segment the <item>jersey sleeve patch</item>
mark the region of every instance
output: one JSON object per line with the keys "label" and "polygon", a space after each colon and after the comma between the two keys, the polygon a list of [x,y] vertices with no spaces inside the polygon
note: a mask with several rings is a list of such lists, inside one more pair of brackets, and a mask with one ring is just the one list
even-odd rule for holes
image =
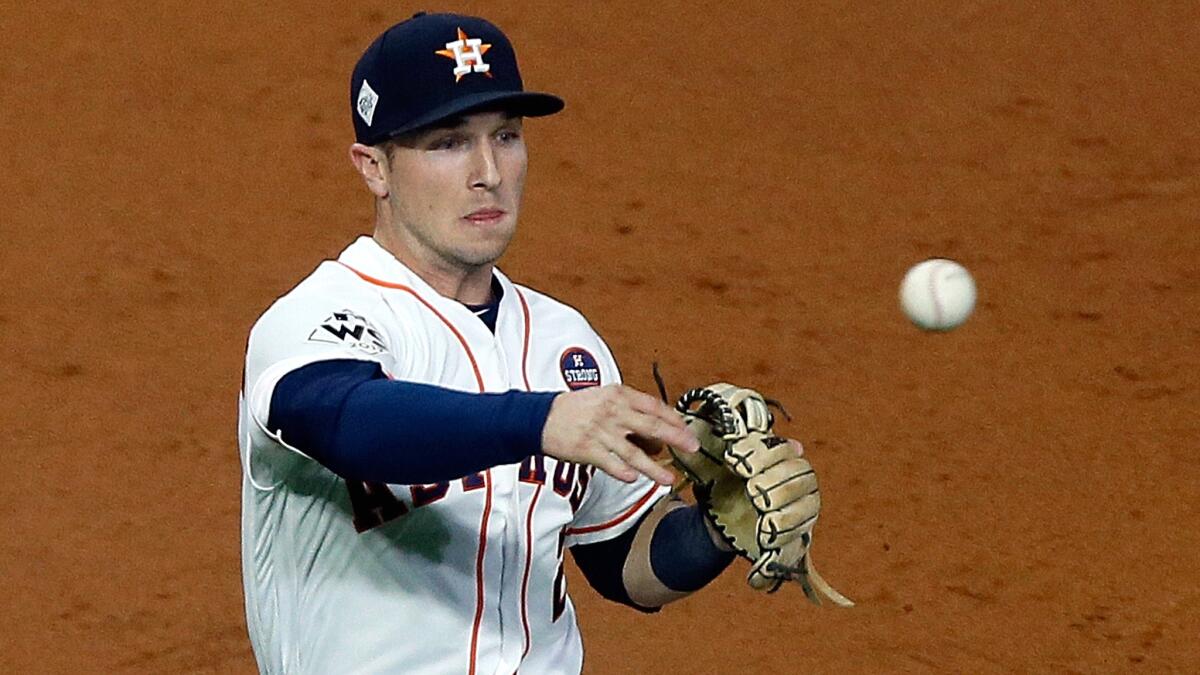
{"label": "jersey sleeve patch", "polygon": [[343,309],[332,314],[310,333],[307,341],[347,346],[372,356],[388,352],[388,347],[383,334],[368,319],[349,310]]}
{"label": "jersey sleeve patch", "polygon": [[559,360],[561,375],[568,388],[573,391],[601,385],[600,368],[594,356],[588,351],[581,347],[571,347],[564,351]]}

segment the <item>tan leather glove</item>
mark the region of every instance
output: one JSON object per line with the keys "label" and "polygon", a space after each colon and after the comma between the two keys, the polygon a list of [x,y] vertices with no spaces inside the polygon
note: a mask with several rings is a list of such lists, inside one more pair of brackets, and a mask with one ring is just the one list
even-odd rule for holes
{"label": "tan leather glove", "polygon": [[811,464],[785,439],[773,434],[774,417],[765,399],[758,392],[723,382],[685,392],[675,407],[701,441],[701,451],[691,454],[670,450],[673,463],[692,484],[697,500],[718,532],[740,554],[753,562],[747,580],[753,589],[774,592],[786,581],[798,581],[811,602],[821,604],[822,596],[843,607],[854,603],[828,585],[818,574],[811,560],[812,531],[820,512],[821,502],[817,478]]}

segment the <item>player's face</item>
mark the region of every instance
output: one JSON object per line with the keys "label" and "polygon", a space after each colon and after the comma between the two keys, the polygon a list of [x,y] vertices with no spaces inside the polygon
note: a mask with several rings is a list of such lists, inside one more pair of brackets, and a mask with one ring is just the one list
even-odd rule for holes
{"label": "player's face", "polygon": [[393,144],[388,161],[388,196],[395,235],[402,239],[406,248],[426,263],[453,270],[471,270],[492,264],[504,253],[515,231],[527,166],[527,157],[520,118],[511,118],[500,111],[468,115],[452,120],[447,126],[425,130],[403,138]]}

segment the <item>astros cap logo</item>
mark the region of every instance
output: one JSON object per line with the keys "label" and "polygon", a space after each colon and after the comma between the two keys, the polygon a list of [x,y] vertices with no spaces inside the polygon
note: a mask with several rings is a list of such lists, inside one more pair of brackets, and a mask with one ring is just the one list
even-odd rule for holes
{"label": "astros cap logo", "polygon": [[447,43],[444,50],[437,50],[435,54],[456,60],[456,66],[453,71],[456,83],[465,75],[471,72],[481,73],[490,78],[490,65],[483,61],[483,55],[491,48],[492,44],[484,44],[480,38],[469,38],[462,29],[457,29],[458,40]]}
{"label": "astros cap logo", "polygon": [[448,13],[430,14],[419,12],[385,30],[364,51],[351,73],[349,97],[356,142],[374,146],[387,139],[472,111],[488,107],[523,117],[535,117],[553,114],[563,108],[563,100],[553,95],[525,90],[514,50],[509,40],[499,28],[484,19]]}

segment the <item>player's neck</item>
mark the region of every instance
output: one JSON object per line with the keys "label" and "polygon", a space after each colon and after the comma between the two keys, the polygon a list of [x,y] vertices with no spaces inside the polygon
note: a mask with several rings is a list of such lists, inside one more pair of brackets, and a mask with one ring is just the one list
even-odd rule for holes
{"label": "player's neck", "polygon": [[441,270],[430,268],[423,270],[410,268],[441,295],[467,305],[484,305],[492,300],[492,289],[493,265],[488,265],[484,268],[476,268],[469,272]]}
{"label": "player's neck", "polygon": [[465,267],[457,266],[433,256],[421,256],[411,248],[377,231],[374,238],[380,245],[442,296],[470,305],[482,305],[491,301],[494,264]]}

